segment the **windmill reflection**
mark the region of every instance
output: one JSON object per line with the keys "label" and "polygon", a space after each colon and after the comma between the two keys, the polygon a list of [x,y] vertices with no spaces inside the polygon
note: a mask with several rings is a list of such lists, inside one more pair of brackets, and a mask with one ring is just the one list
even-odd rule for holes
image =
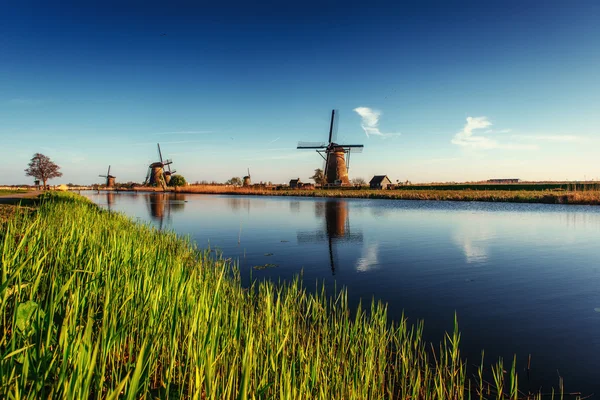
{"label": "windmill reflection", "polygon": [[363,236],[362,232],[352,232],[349,218],[349,214],[347,202],[343,200],[328,200],[324,202],[315,202],[315,215],[319,218],[324,218],[324,229],[313,232],[305,232],[301,231],[297,232],[297,242],[302,243],[328,242],[330,266],[334,276],[336,271],[335,262],[335,251],[334,243],[343,242],[350,242],[363,243]]}
{"label": "windmill reflection", "polygon": [[106,192],[106,200],[107,208],[110,213],[111,210],[111,206],[114,204],[115,200],[115,195],[114,193],[109,191],[110,192]]}
{"label": "windmill reflection", "polygon": [[186,195],[182,193],[172,193],[157,192],[146,195],[146,200],[151,218],[159,224],[159,229],[162,230],[165,218],[168,224],[171,220],[171,213],[182,211],[184,209],[186,200]]}

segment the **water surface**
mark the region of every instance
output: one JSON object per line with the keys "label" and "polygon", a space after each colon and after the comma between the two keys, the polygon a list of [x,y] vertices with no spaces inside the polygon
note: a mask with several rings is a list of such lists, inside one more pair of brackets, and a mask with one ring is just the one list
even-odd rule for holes
{"label": "water surface", "polygon": [[[96,203],[142,221],[189,236],[202,247],[219,248],[224,255],[238,260],[244,284],[253,279],[291,279],[300,272],[307,287],[314,288],[316,283],[325,281],[328,288],[347,286],[353,306],[374,298],[389,303],[390,318],[399,319],[403,312],[410,320],[424,319],[426,337],[437,343],[452,326],[455,311],[458,316],[462,338],[462,351],[472,365],[478,363],[484,348],[487,361],[503,356],[508,369],[515,353],[524,389],[557,386],[559,374],[564,378],[566,391],[580,390],[587,394],[600,392],[600,311],[600,253],[600,207],[532,204],[269,197],[221,196],[216,195],[110,192],[86,194]],[[528,382],[524,371],[530,353],[532,371]],[[271,263],[271,268],[257,269],[253,267]]]}

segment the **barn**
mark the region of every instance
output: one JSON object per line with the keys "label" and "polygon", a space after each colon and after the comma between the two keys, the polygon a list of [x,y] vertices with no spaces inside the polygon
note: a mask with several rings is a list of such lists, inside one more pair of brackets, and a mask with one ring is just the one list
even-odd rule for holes
{"label": "barn", "polygon": [[376,175],[371,179],[369,183],[371,189],[387,189],[390,184],[391,186],[391,180],[386,176],[388,175]]}

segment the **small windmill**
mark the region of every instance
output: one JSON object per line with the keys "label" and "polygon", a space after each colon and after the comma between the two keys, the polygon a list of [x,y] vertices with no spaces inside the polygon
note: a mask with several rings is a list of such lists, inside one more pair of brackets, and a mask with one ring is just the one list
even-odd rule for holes
{"label": "small windmill", "polygon": [[336,143],[337,137],[337,124],[339,112],[332,110],[328,142],[299,142],[296,149],[315,149],[318,154],[325,160],[324,174],[327,185],[350,185],[348,174],[350,158],[350,153],[358,153],[362,152],[364,145],[352,144],[349,145]]}
{"label": "small windmill", "polygon": [[[164,189],[168,184],[172,175],[176,172],[175,170],[171,171],[171,167],[172,161],[167,159],[163,160],[161,151],[159,143],[157,145],[158,149],[158,153],[160,161],[153,163],[149,165],[147,175],[144,183],[152,186],[157,185],[161,185]],[[167,167],[167,170],[164,168]]]}
{"label": "small windmill", "polygon": [[106,175],[99,175],[99,177],[103,177],[106,178],[106,187],[109,188],[114,187],[115,185],[115,181],[116,177],[111,175],[110,174],[110,170],[111,166],[109,164],[108,170]]}
{"label": "small windmill", "polygon": [[250,187],[251,185],[251,177],[250,172],[248,167],[248,175],[243,177],[243,187]]}

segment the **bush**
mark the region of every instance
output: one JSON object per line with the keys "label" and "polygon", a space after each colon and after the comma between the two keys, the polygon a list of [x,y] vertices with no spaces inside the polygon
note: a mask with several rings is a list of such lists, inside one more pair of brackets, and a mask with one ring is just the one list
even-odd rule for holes
{"label": "bush", "polygon": [[176,187],[180,187],[188,185],[184,177],[180,175],[172,175],[169,184],[169,186]]}

